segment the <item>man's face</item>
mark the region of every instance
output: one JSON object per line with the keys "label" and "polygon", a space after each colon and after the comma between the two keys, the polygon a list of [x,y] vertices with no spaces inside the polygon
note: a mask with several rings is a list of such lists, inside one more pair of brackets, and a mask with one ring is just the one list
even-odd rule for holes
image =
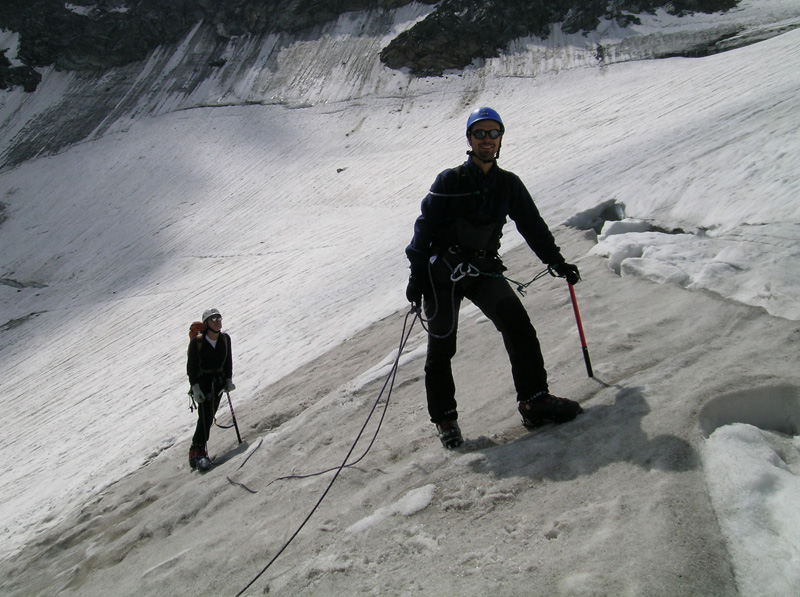
{"label": "man's face", "polygon": [[[501,127],[496,121],[490,120],[482,120],[475,123],[470,129],[468,141],[473,152],[482,160],[491,161],[499,150],[502,134],[493,140],[488,132],[493,131],[501,132]],[[486,133],[483,139],[477,139],[474,133],[480,130]]]}

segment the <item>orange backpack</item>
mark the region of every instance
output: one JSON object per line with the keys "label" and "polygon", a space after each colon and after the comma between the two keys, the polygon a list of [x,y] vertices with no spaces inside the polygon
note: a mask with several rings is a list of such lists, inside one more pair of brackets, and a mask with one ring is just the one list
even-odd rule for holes
{"label": "orange backpack", "polygon": [[[191,323],[189,330],[189,334],[190,340],[194,340],[197,342],[198,350],[202,345],[202,338],[201,334],[205,334],[206,328],[202,321],[196,321]],[[224,334],[220,334],[220,338],[222,338],[223,345],[226,345],[226,334],[222,333]],[[188,348],[187,353],[188,355]]]}
{"label": "orange backpack", "polygon": [[204,333],[206,330],[205,325],[201,321],[196,321],[191,323],[189,330],[189,338],[194,339],[200,333]]}

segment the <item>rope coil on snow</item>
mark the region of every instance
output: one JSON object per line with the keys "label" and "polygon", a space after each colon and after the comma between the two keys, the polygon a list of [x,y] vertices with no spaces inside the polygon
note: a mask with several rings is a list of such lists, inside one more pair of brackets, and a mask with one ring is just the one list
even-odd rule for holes
{"label": "rope coil on snow", "polygon": [[[324,500],[343,469],[355,465],[365,457],[373,445],[383,422],[388,407],[402,352],[419,315],[413,308],[406,314],[400,343],[395,360],[381,390],[359,432],[343,460],[341,465],[322,471],[306,475],[295,475],[283,477],[273,480],[285,479],[304,478],[321,475],[328,472],[335,471],[334,475],[318,500],[306,517],[290,537],[270,560],[242,590],[237,593],[236,597],[240,596],[256,582],[289,546],[308,522]],[[368,423],[375,411],[388,385],[389,389],[382,414],[372,439],[364,453],[359,458],[352,462],[348,462]],[[413,314],[415,315],[409,327],[408,323],[409,317]],[[231,483],[238,484],[230,479]],[[246,487],[247,491],[253,491]]]}

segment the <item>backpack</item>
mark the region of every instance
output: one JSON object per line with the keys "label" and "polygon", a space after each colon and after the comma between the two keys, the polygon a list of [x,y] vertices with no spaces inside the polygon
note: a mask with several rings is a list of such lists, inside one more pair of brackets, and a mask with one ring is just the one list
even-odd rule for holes
{"label": "backpack", "polygon": [[[189,332],[190,344],[191,346],[191,341],[196,341],[199,350],[203,345],[203,339],[206,331],[206,327],[202,321],[195,321],[190,324]],[[227,346],[227,335],[221,332],[220,336],[224,346]],[[187,349],[187,355],[188,353],[188,347]]]}
{"label": "backpack", "polygon": [[204,323],[199,321],[196,321],[191,323],[189,330],[189,339],[194,339],[199,333],[204,333],[206,329]]}

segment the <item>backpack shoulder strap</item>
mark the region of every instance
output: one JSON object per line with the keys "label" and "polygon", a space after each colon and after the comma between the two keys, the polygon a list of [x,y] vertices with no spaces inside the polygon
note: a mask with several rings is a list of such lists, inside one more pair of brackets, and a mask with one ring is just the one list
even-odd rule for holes
{"label": "backpack shoulder strap", "polygon": [[229,338],[228,334],[224,332],[220,334],[220,338],[222,341],[223,345],[225,348],[225,359],[227,359],[228,350],[229,342]]}
{"label": "backpack shoulder strap", "polygon": [[[221,340],[224,347],[225,348],[223,360],[223,366],[227,359],[228,352],[229,348],[229,338],[228,334],[223,332],[219,336],[218,341]],[[205,334],[199,333],[195,338],[198,348],[198,361],[200,361],[200,350],[205,343]]]}

